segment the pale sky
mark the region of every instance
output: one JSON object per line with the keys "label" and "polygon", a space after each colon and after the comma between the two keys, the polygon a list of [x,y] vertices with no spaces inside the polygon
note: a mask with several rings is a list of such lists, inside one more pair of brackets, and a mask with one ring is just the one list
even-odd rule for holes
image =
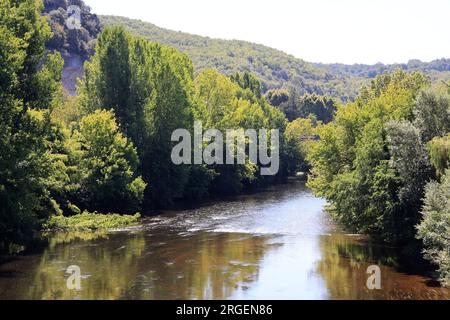
{"label": "pale sky", "polygon": [[217,38],[245,40],[262,44],[281,50],[310,62],[338,63],[402,63],[412,59],[419,59],[429,61],[440,58],[450,58],[450,0],[264,0],[84,0],[92,8],[94,13],[118,15],[150,22],[164,28]]}

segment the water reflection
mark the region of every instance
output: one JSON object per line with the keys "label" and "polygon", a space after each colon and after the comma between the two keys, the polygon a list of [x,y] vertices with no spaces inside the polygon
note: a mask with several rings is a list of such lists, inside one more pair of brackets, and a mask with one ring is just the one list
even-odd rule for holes
{"label": "water reflection", "polygon": [[[317,267],[318,271],[326,281],[330,299],[350,299],[354,300],[369,299],[401,300],[446,299],[450,299],[450,291],[438,287],[428,278],[418,275],[396,272],[401,266],[398,260],[396,250],[383,247],[360,237],[341,235],[334,235],[327,237],[321,237],[320,244],[323,256]],[[371,265],[377,265],[381,267],[382,290],[369,290],[366,285],[368,277],[366,273],[367,269]]]}
{"label": "water reflection", "polygon": [[[42,253],[20,257],[0,266],[0,298],[6,299],[445,299],[450,297],[450,291],[430,286],[429,279],[418,275],[397,273],[398,262],[395,251],[383,248],[358,237],[346,235],[329,218],[323,211],[324,200],[315,198],[300,184],[292,184],[282,188],[255,195],[249,195],[211,203],[201,208],[167,213],[159,217],[147,219],[143,227],[111,233],[87,234],[57,234],[49,236],[49,244]],[[367,267],[372,264],[379,264],[382,270],[382,291],[369,291],[366,287]],[[71,265],[79,265],[82,273],[82,289],[78,291],[67,290],[65,269]]]}
{"label": "water reflection", "polygon": [[263,236],[254,237],[249,235],[229,234],[217,234],[199,233],[171,243],[172,239],[167,238],[165,243],[155,247],[149,251],[141,264],[140,276],[127,291],[123,293],[122,298],[141,299],[225,299],[230,297],[234,290],[245,287],[258,280],[259,274],[259,265],[262,258],[272,246],[268,242],[268,238]]}
{"label": "water reflection", "polygon": [[[0,270],[0,297],[10,299],[180,299],[228,299],[236,289],[244,289],[252,283],[258,280],[260,262],[265,253],[277,246],[268,241],[269,237],[244,234],[222,234],[198,233],[186,237],[160,234],[151,236],[140,232],[134,235],[124,234],[117,234],[87,242],[76,241],[70,245],[62,243],[48,248],[41,256],[22,258],[2,266]],[[82,273],[82,291],[67,290],[65,271],[67,267],[74,264],[80,266]]]}

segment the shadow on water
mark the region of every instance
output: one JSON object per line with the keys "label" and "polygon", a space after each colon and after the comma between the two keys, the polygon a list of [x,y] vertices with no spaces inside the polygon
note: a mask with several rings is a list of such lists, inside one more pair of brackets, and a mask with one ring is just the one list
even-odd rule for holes
{"label": "shadow on water", "polygon": [[[49,235],[47,245],[43,250],[16,257],[0,265],[0,299],[6,299],[445,299],[450,297],[450,291],[440,288],[429,278],[413,273],[405,274],[396,250],[378,245],[364,237],[348,235],[323,212],[324,201],[315,197],[299,182],[269,191],[210,202],[200,207],[166,212],[162,215],[145,219],[141,227],[96,234],[60,233]],[[382,290],[371,291],[367,289],[367,267],[374,264],[379,265],[382,272]],[[67,268],[72,265],[80,266],[82,290],[76,291],[67,289]]]}
{"label": "shadow on water", "polygon": [[[331,237],[322,237],[320,243],[323,254],[321,261],[317,265],[317,270],[326,281],[330,299],[350,299],[354,300],[367,299],[405,300],[412,299],[416,300],[427,299],[450,299],[450,291],[436,286],[436,282],[422,275],[416,274],[405,269],[398,254],[399,250],[394,248],[387,248],[372,242],[368,238],[351,237],[344,235],[335,235]],[[366,285],[368,277],[367,268],[372,265],[378,265],[381,270],[382,290],[369,290]]]}

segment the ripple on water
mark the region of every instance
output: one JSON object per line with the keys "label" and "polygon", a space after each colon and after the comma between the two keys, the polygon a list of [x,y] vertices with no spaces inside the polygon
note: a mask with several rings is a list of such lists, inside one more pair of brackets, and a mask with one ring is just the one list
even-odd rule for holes
{"label": "ripple on water", "polygon": [[[396,268],[397,256],[387,248],[375,245],[361,235],[346,235],[323,211],[324,201],[313,196],[301,185],[280,186],[275,190],[258,194],[241,196],[227,201],[215,201],[193,210],[169,211],[160,216],[144,218],[141,226],[119,229],[97,238],[76,238],[72,241],[65,237],[58,241],[54,237],[51,244],[42,253],[21,257],[0,266],[0,299],[236,299],[444,299],[450,297],[450,291],[431,285],[428,277],[398,272]],[[82,291],[74,293],[65,289],[65,267],[72,264],[79,265],[83,274]],[[381,266],[383,290],[376,292],[368,291],[365,285],[367,278],[366,268],[375,262]]]}

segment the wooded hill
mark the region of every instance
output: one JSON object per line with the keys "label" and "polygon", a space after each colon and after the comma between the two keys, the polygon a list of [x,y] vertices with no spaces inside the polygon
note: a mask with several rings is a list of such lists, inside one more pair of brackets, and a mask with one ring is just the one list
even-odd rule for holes
{"label": "wooded hill", "polygon": [[431,76],[434,81],[446,80],[450,79],[450,59],[442,59],[427,63],[416,60],[412,60],[406,64],[385,65],[381,64],[372,65],[316,64],[310,63],[278,50],[262,45],[243,41],[214,39],[161,28],[153,24],[137,20],[115,16],[99,16],[100,20],[104,26],[117,25],[123,25],[133,34],[142,36],[152,41],[158,42],[172,46],[188,54],[193,61],[195,68],[197,72],[209,68],[214,68],[223,73],[231,75],[237,72],[248,72],[257,76],[262,82],[262,91],[275,88],[295,88],[301,96],[305,92],[327,95],[344,101],[355,98],[362,85],[372,78],[386,71],[392,71],[399,68],[408,71],[421,71]]}
{"label": "wooded hill", "polygon": [[[441,59],[426,63],[416,60],[412,60],[405,64],[386,65],[382,64],[369,65],[321,64],[310,63],[278,50],[262,45],[244,41],[215,39],[161,28],[153,24],[138,20],[115,16],[98,16],[81,0],[45,0],[43,14],[47,16],[54,35],[47,44],[48,49],[60,51],[67,62],[63,74],[63,83],[70,93],[75,94],[75,79],[83,74],[82,63],[92,55],[95,44],[95,39],[103,26],[124,25],[132,34],[142,36],[149,40],[172,46],[187,54],[192,60],[197,73],[209,68],[213,68],[224,74],[231,75],[237,72],[248,72],[253,74],[261,80],[261,88],[263,92],[271,89],[284,88],[296,91],[296,95],[301,96],[305,93],[313,93],[337,98],[345,102],[356,97],[362,85],[371,79],[387,71],[392,71],[399,68],[408,71],[420,71],[430,75],[433,81],[450,80],[450,59]],[[68,16],[67,9],[69,5],[77,5],[81,7],[81,18],[82,28],[78,30],[69,30],[64,23]]]}

